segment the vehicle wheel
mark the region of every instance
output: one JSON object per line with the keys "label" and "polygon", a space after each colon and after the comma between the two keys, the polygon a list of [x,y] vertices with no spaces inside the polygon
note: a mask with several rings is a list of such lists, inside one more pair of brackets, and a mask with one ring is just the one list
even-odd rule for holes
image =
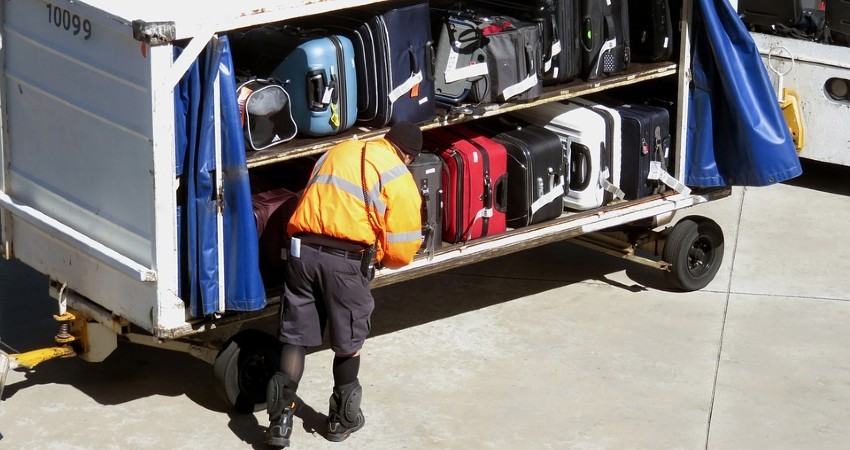
{"label": "vehicle wheel", "polygon": [[266,409],[266,392],[268,382],[274,373],[279,370],[282,345],[278,339],[270,335],[257,330],[245,330],[237,334],[226,343],[214,362],[214,373],[218,389],[226,399],[240,413],[251,413]]}
{"label": "vehicle wheel", "polygon": [[679,221],[672,229],[665,242],[662,259],[670,264],[670,271],[665,272],[666,277],[676,288],[686,291],[693,291],[701,289],[710,283],[718,271],[723,258],[724,248],[724,239],[722,230],[716,222],[706,217],[700,216],[688,216]]}

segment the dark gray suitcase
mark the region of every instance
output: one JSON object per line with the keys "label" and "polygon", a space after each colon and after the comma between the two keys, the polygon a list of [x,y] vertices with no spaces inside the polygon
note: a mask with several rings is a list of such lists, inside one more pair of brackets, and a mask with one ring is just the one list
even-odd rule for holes
{"label": "dark gray suitcase", "polygon": [[442,211],[443,203],[442,174],[443,164],[442,160],[438,155],[430,153],[422,153],[408,167],[420,192],[422,199],[422,228],[423,242],[419,252],[430,254],[442,245]]}
{"label": "dark gray suitcase", "polygon": [[576,78],[579,74],[581,66],[581,53],[578,36],[579,1],[572,0],[476,0],[476,4],[484,5],[498,12],[530,22],[537,23],[541,27],[542,45],[541,53],[542,77],[544,85],[551,85],[567,82]]}
{"label": "dark gray suitcase", "polygon": [[536,99],[542,94],[542,81],[540,77],[540,35],[538,25],[503,16],[499,18],[510,24],[497,33],[485,34],[488,40],[484,50],[488,68],[488,75],[474,83],[469,97],[472,102],[495,103]]}
{"label": "dark gray suitcase", "polygon": [[483,48],[486,41],[482,31],[486,23],[474,17],[463,17],[450,13],[442,18],[436,49],[435,78],[435,93],[438,103],[451,105],[460,103],[466,98],[474,82],[487,75],[488,71],[485,52]]}

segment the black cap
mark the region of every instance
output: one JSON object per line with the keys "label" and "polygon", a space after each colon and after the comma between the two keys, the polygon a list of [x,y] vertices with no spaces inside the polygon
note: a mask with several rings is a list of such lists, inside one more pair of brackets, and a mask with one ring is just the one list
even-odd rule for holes
{"label": "black cap", "polygon": [[422,145],[422,133],[419,127],[409,122],[398,122],[392,126],[388,133],[383,138],[395,145],[400,150],[414,158],[418,157],[421,151]]}

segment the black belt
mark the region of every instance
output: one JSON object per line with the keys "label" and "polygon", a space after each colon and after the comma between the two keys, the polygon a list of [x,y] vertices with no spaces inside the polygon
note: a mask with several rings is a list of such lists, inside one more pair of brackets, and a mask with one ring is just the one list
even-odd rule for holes
{"label": "black belt", "polygon": [[303,244],[322,252],[352,260],[360,261],[364,253],[362,250],[357,252],[353,251],[349,251],[318,244],[308,243]]}

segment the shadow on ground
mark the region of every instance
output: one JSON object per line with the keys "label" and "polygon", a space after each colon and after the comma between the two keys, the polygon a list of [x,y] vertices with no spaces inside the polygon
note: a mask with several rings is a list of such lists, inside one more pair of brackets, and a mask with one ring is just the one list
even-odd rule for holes
{"label": "shadow on ground", "polygon": [[[376,308],[373,318],[373,337],[439,320],[580,282],[600,282],[631,291],[668,288],[662,273],[649,268],[591,251],[568,242],[561,242],[375,290]],[[230,405],[218,394],[210,365],[187,354],[161,349],[119,342],[119,348],[101,363],[88,363],[76,358],[46,362],[5,388],[4,398],[11,398],[23,389],[42,384],[64,384],[72,386],[102,405],[115,405],[150,396],[185,396],[204,408],[220,412],[231,412]],[[0,261],[0,270],[4,281],[0,282],[0,334],[5,344],[21,351],[51,345],[57,327],[52,317],[56,307],[55,301],[47,296],[47,278],[17,262]],[[254,416],[233,413],[230,425],[236,435],[251,445],[261,445],[263,427],[258,424]],[[308,407],[298,413],[309,432],[321,432],[325,416]],[[623,284],[610,279],[609,275],[623,270],[634,283]]]}

